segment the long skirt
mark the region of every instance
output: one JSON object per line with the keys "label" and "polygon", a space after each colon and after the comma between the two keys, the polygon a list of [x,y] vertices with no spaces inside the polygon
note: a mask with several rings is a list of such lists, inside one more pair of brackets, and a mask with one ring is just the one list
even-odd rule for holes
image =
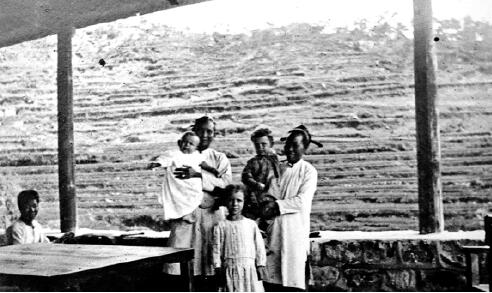
{"label": "long skirt", "polygon": [[[220,209],[215,211],[211,208],[197,208],[188,218],[194,219],[194,223],[180,219],[175,220],[171,222],[171,233],[168,242],[168,246],[176,248],[194,248],[194,256],[193,267],[195,276],[211,276],[215,274],[213,263],[213,256],[212,252],[213,246],[213,227],[220,221],[225,220],[225,214],[222,206]],[[170,263],[164,265],[163,272],[168,274],[179,275],[180,271],[179,263]]]}

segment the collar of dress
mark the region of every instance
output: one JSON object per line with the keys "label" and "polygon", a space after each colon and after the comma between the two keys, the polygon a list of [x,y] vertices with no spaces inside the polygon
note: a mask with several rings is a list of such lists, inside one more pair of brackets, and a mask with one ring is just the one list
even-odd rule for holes
{"label": "collar of dress", "polygon": [[286,166],[289,168],[293,168],[293,167],[298,165],[301,161],[303,161],[302,157],[300,160],[293,164],[286,161],[285,163],[285,167]]}

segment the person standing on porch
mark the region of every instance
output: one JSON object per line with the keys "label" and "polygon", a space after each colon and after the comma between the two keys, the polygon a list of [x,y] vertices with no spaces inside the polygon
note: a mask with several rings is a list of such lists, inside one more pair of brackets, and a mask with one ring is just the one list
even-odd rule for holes
{"label": "person standing on porch", "polygon": [[317,187],[317,170],[309,163],[302,159],[311,142],[321,147],[320,143],[313,141],[309,132],[305,126],[301,125],[288,132],[288,137],[281,140],[286,140],[284,148],[287,163],[281,166],[280,191],[279,199],[270,203],[263,209],[264,217],[274,219],[272,226],[267,230],[268,240],[266,273],[264,284],[266,291],[305,291],[309,274],[309,266],[307,262],[309,250],[310,215],[313,197]]}
{"label": "person standing on porch", "polygon": [[15,221],[12,225],[8,227],[6,232],[7,238],[7,244],[12,245],[20,244],[43,243],[49,243],[48,239],[42,232],[42,227],[35,219],[38,213],[40,200],[38,192],[34,190],[24,190],[19,193],[17,198],[18,202],[18,207],[21,215],[19,219]]}
{"label": "person standing on porch", "polygon": [[[198,150],[205,159],[200,165],[202,169],[202,173],[196,172],[194,169],[185,167],[175,169],[175,174],[177,179],[202,178],[203,199],[199,207],[193,212],[195,221],[192,223],[181,222],[179,225],[172,227],[168,245],[177,248],[183,248],[190,247],[194,248],[194,258],[193,269],[195,277],[195,286],[198,291],[215,291],[217,282],[215,276],[215,270],[213,262],[213,227],[219,222],[225,219],[225,208],[221,207],[217,209],[215,203],[214,192],[219,188],[225,188],[232,180],[231,164],[225,154],[209,148],[215,136],[215,121],[211,118],[206,116],[196,119],[192,129],[200,139]],[[169,264],[164,267],[164,273],[175,275],[180,275],[179,264]],[[209,172],[206,170],[217,170],[214,172]]]}
{"label": "person standing on porch", "polygon": [[261,281],[265,274],[266,255],[264,242],[256,222],[242,215],[244,203],[244,189],[242,185],[231,184],[224,189],[225,201],[228,211],[227,219],[217,224],[214,228],[214,242],[213,251],[214,263],[220,287],[224,288],[228,292],[263,292],[264,289]]}

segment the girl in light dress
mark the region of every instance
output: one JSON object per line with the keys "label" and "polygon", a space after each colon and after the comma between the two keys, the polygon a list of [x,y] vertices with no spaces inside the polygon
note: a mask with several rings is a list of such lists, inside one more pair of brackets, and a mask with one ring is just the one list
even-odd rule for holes
{"label": "girl in light dress", "polygon": [[266,255],[264,243],[259,229],[255,221],[242,216],[242,212],[244,203],[244,193],[242,185],[229,185],[225,188],[226,204],[229,213],[226,220],[220,222],[214,227],[213,234],[213,258],[216,274],[219,278],[219,282],[221,286],[225,286],[226,291],[233,292],[260,292],[264,291],[263,285],[261,281],[264,277],[266,261]]}

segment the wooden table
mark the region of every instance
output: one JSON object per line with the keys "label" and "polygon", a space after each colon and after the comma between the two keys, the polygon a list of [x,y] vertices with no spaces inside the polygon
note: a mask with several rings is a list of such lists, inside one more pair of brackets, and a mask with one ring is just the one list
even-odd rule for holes
{"label": "wooden table", "polygon": [[[151,276],[158,277],[162,271],[162,264],[168,262],[172,263],[179,262],[181,266],[182,275],[189,285],[188,289],[192,290],[192,268],[190,264],[193,257],[193,249],[179,249],[167,247],[132,246],[107,245],[49,244],[25,244],[0,247],[0,286],[10,286],[23,290],[32,291],[116,291],[140,291],[134,283],[149,276],[149,271]],[[166,284],[162,284],[161,290],[165,291]]]}

